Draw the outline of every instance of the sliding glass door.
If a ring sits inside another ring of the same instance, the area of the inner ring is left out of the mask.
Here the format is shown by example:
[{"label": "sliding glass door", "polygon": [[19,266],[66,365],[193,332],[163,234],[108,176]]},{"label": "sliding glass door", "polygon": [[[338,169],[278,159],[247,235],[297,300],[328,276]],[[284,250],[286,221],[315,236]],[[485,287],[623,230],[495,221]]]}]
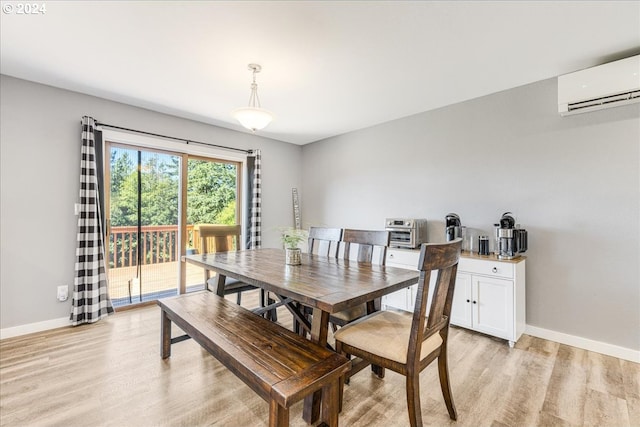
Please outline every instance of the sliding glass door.
[{"label": "sliding glass door", "polygon": [[172,153],[114,144],[107,144],[109,162],[105,179],[109,191],[106,198],[106,209],[108,213],[108,241],[109,249],[108,262],[109,292],[115,307],[156,300],[162,297],[176,294],[180,288],[189,291],[203,288],[203,271],[189,266],[187,271],[179,257],[188,249],[199,252],[198,225],[203,224],[234,224],[239,222],[238,196],[240,164],[201,157],[193,158],[183,153]]},{"label": "sliding glass door", "polygon": [[178,281],[179,241],[178,226],[181,156],[171,154],[110,145],[109,190],[109,290],[114,307],[153,300],[165,295],[174,294]]},{"label": "sliding glass door", "polygon": [[[215,161],[210,159],[189,157],[187,165],[187,208],[186,215],[188,239],[188,253],[204,253],[207,249],[200,238],[199,227],[203,225],[217,224],[230,225],[239,224],[238,196],[239,180],[239,165],[236,163]],[[203,272],[202,268],[186,263],[186,292],[203,289]]]}]

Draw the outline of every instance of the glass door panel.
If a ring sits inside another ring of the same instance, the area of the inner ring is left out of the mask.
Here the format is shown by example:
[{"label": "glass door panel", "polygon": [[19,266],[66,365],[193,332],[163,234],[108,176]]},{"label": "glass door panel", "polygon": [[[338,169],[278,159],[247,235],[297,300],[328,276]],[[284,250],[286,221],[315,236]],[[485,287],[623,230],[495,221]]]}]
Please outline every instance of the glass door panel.
[{"label": "glass door panel", "polygon": [[109,188],[109,292],[115,307],[158,299],[163,296],[176,295],[179,282],[179,262],[180,256],[178,224],[181,156],[164,153],[110,145]]},{"label": "glass door panel", "polygon": [[[199,226],[205,224],[217,224],[230,225],[239,224],[238,190],[239,186],[239,163],[218,161],[209,159],[189,157],[187,165],[187,253],[198,253],[211,252],[211,248],[203,247],[199,232]],[[201,290],[204,286],[204,274],[202,268],[186,263],[186,292]],[[240,248],[244,246],[240,244]]]}]

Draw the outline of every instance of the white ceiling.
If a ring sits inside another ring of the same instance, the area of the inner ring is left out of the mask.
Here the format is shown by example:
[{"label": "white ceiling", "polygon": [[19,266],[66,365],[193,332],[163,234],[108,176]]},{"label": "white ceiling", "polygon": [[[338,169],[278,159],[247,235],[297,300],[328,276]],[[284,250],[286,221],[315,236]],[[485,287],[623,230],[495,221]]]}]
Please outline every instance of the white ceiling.
[{"label": "white ceiling", "polygon": [[[247,105],[251,75],[246,66],[252,61],[264,67],[257,79],[262,107],[274,112],[277,118],[259,134],[298,145],[593,66],[640,52],[640,1],[255,1],[47,1],[45,15],[17,14],[18,2],[2,1],[0,37],[0,73],[242,131],[229,114],[230,110]],[[109,117],[97,117],[108,123]]]}]

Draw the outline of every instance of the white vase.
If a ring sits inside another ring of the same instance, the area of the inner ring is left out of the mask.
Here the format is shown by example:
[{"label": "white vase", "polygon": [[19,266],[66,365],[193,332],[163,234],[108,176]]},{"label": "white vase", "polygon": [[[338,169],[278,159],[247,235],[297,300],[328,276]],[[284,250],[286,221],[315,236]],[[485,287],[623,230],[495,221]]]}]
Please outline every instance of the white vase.
[{"label": "white vase", "polygon": [[301,263],[301,249],[297,248],[286,248],[285,251],[285,263],[288,265],[300,265]]}]

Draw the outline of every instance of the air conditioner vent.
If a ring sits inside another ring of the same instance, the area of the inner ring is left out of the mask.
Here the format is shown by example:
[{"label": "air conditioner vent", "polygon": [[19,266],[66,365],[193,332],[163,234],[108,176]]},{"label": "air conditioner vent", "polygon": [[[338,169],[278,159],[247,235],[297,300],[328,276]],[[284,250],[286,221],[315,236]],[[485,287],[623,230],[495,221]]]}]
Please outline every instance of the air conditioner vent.
[{"label": "air conditioner vent", "polygon": [[578,112],[578,110],[582,110],[582,112],[591,111],[604,108],[609,104],[613,103],[617,105],[625,105],[637,102],[640,102],[640,90],[615,95],[598,98],[591,100],[572,103],[568,104],[568,112]]},{"label": "air conditioner vent", "polygon": [[628,58],[564,75],[558,77],[558,110],[561,115],[576,114],[640,102],[640,54]]}]

